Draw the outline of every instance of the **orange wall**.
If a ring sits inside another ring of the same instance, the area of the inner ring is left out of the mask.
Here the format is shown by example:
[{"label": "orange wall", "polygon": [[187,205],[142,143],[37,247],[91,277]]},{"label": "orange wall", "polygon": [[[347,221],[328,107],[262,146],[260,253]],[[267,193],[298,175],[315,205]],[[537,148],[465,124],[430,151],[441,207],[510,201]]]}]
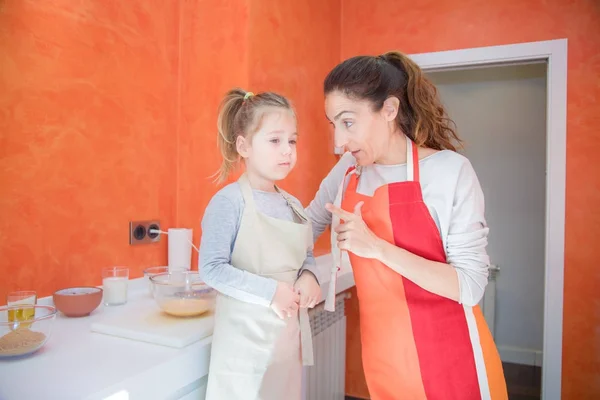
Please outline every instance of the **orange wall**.
[{"label": "orange wall", "polygon": [[[237,86],[257,93],[266,90],[276,91],[290,98],[296,107],[299,123],[299,159],[295,170],[282,185],[307,205],[314,195],[321,181],[335,161],[329,143],[327,122],[323,115],[322,81],[327,73],[339,60],[340,45],[339,36],[340,27],[339,0],[322,1],[314,0],[293,3],[252,0],[202,0],[194,2],[184,2],[181,20],[181,71],[180,90],[181,116],[179,120],[179,166],[177,220],[179,226],[193,227],[196,243],[201,233],[199,226],[203,211],[212,196],[220,188],[213,184],[210,177],[218,168],[221,160],[216,143],[216,124],[217,108],[223,94],[232,87]],[[326,239],[318,243],[318,255],[328,249]],[[194,254],[193,266],[197,265],[197,258]]]},{"label": "orange wall", "polygon": [[597,243],[600,236],[600,212],[596,209],[600,201],[600,168],[594,160],[600,151],[600,140],[598,112],[600,108],[600,4],[595,0],[566,1],[562,0],[507,0],[499,2],[445,0],[434,2],[420,2],[397,0],[380,0],[366,7],[364,1],[345,0],[342,12],[342,59],[359,54],[374,54],[397,48],[408,54],[564,38],[568,38],[568,110],[567,187],[563,375],[563,398],[567,400],[596,398],[600,393],[600,297],[597,292],[600,285],[600,275],[598,268]]},{"label": "orange wall", "polygon": [[165,260],[166,242],[151,246],[132,247],[128,245],[128,221],[132,219],[160,218],[166,226],[174,222],[175,159],[172,155],[176,147],[174,128],[177,114],[174,101],[177,75],[178,12],[169,2],[142,0],[118,2],[57,0],[50,2],[7,0],[0,5],[0,227],[0,304],[4,304],[7,290],[34,289],[43,297],[64,286],[101,284],[101,267],[116,265],[130,265],[133,275],[140,276],[143,267]]},{"label": "orange wall", "polygon": [[339,0],[286,3],[251,0],[203,0],[106,2],[98,0],[79,1],[75,8],[69,0],[46,2],[5,0],[0,15],[0,130],[0,255],[0,305],[9,290],[34,289],[43,297],[64,286],[100,284],[102,266],[129,265],[133,277],[141,276],[144,267],[166,263],[166,239],[157,245],[128,246],[128,221],[135,219],[160,218],[163,227],[183,226],[195,229],[195,242],[199,241],[201,215],[211,196],[218,190],[208,177],[218,169],[220,158],[216,146],[217,106],[224,92],[235,85],[254,91],[275,90],[289,96],[297,107],[301,137],[298,170],[282,185],[307,204],[334,160],[328,140],[321,85],[326,72],[339,61],[340,41]]},{"label": "orange wall", "polygon": [[[177,154],[178,162],[178,180],[176,217],[177,225],[194,229],[194,241],[199,244],[200,224],[204,209],[218,188],[213,184],[211,176],[217,171],[221,160],[216,141],[217,135],[216,125],[218,104],[225,92],[233,86],[248,87],[247,59],[248,47],[248,0],[196,0],[182,2],[180,54],[181,66],[180,91],[179,145]],[[194,253],[192,267],[196,269],[198,256]]]},{"label": "orange wall", "polygon": [[[291,97],[297,108],[301,136],[298,169],[282,184],[307,204],[334,160],[323,114],[321,82],[327,72],[338,60],[360,53],[376,53],[395,48],[412,53],[562,38],[569,38],[567,203],[563,388],[564,399],[584,398],[600,391],[599,298],[594,289],[600,286],[594,250],[600,231],[600,214],[595,209],[600,200],[600,176],[593,160],[600,147],[596,114],[600,104],[600,9],[594,0],[573,2],[530,0],[509,0],[499,3],[473,1],[414,2],[382,0],[365,7],[364,2],[353,0],[310,1],[290,3],[253,0],[135,1],[122,2],[82,1],[75,8],[69,0],[46,2],[5,0],[0,15],[0,188],[0,304],[7,290],[34,288],[45,296],[66,285],[100,284],[100,268],[112,265],[129,265],[133,276],[140,276],[143,267],[166,262],[166,244],[132,247],[127,243],[127,224],[130,219],[160,218],[164,227],[175,225],[193,227],[197,242],[202,211],[216,189],[207,178],[219,165],[215,141],[216,109],[221,95],[234,84],[256,91],[274,89]],[[321,240],[320,252],[328,246]]]},{"label": "orange wall", "polygon": [[[340,13],[340,0],[305,0],[296,2],[274,1],[253,1],[250,11],[248,68],[250,88],[254,91],[270,90],[277,91],[291,99],[295,106],[298,117],[298,162],[294,170],[282,185],[306,205],[312,200],[322,180],[336,161],[333,151],[333,143],[329,133],[329,126],[324,113],[323,81],[328,72],[339,62],[341,18]],[[318,255],[329,251],[329,235],[324,233],[316,245],[315,253]]]}]

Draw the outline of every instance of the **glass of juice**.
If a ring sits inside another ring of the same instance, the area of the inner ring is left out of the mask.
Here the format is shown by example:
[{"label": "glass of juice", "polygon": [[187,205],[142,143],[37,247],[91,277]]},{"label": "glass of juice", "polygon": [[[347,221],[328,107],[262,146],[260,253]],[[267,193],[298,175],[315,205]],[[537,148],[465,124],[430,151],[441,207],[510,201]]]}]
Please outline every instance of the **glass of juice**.
[{"label": "glass of juice", "polygon": [[105,305],[110,306],[122,305],[127,302],[128,292],[129,269],[126,267],[108,267],[103,269],[102,273],[103,281],[103,294],[104,298],[103,301]]},{"label": "glass of juice", "polygon": [[31,307],[37,304],[37,293],[34,291],[15,291],[7,293],[7,306],[21,306],[18,308],[11,308],[8,312],[8,322],[20,322],[32,319],[35,315],[35,307]]}]

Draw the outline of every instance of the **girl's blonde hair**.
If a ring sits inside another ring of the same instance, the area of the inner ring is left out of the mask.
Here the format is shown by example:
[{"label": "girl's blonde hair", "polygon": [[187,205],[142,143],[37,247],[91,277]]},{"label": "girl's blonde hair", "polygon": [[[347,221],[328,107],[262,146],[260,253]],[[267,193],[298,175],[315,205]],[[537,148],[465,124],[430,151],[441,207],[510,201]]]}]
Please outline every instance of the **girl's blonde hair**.
[{"label": "girl's blonde hair", "polygon": [[290,102],[285,97],[273,92],[266,92],[255,94],[236,88],[227,92],[220,105],[217,124],[218,132],[217,140],[223,159],[218,175],[217,180],[220,183],[226,180],[232,170],[236,167],[240,160],[236,144],[238,135],[248,139],[259,129],[262,118],[270,109],[279,108],[294,112]]}]

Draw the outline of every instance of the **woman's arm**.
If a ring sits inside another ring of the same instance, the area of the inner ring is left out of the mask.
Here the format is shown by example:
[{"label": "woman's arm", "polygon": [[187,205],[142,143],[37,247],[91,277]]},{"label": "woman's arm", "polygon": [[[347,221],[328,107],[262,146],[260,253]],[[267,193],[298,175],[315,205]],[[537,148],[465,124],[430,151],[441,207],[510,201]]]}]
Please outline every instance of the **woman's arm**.
[{"label": "woman's arm", "polygon": [[463,166],[459,175],[454,196],[446,250],[448,263],[443,263],[427,260],[382,239],[373,234],[363,221],[360,210],[363,203],[358,204],[353,214],[328,204],[327,208],[341,217],[345,222],[337,228],[339,247],[362,257],[377,259],[387,266],[426,290],[469,306],[474,306],[481,300],[487,282],[489,259],[486,252],[488,230],[484,216],[484,201],[483,194],[475,173],[468,161]]},{"label": "woman's arm", "polygon": [[313,242],[316,242],[319,237],[331,223],[332,219],[331,213],[324,207],[329,203],[333,203],[336,197],[340,184],[343,180],[346,172],[349,167],[355,163],[355,160],[351,153],[345,153],[321,183],[319,189],[314,198],[306,209],[308,217],[312,224],[313,234]]},{"label": "woman's arm", "polygon": [[233,202],[227,197],[216,194],[211,200],[205,211],[202,221],[202,235],[200,247],[199,268],[203,280],[210,286],[222,293],[242,301],[263,305],[270,306],[277,287],[277,281],[273,279],[259,276],[237,268],[231,265],[231,255],[239,227],[239,218],[242,212],[242,205]]},{"label": "woman's arm", "polygon": [[456,269],[449,264],[432,261],[423,258],[383,240],[379,239],[378,252],[375,258],[396,272],[428,291],[455,301],[459,301],[459,287]]}]

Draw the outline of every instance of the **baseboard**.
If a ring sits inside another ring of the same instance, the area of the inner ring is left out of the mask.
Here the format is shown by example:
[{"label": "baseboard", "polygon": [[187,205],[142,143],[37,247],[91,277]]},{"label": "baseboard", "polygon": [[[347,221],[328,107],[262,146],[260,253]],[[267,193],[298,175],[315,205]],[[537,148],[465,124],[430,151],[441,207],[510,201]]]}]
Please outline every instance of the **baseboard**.
[{"label": "baseboard", "polygon": [[498,350],[502,361],[512,363],[542,367],[543,358],[543,354],[541,350],[528,349],[509,346],[505,346],[499,345]]}]

